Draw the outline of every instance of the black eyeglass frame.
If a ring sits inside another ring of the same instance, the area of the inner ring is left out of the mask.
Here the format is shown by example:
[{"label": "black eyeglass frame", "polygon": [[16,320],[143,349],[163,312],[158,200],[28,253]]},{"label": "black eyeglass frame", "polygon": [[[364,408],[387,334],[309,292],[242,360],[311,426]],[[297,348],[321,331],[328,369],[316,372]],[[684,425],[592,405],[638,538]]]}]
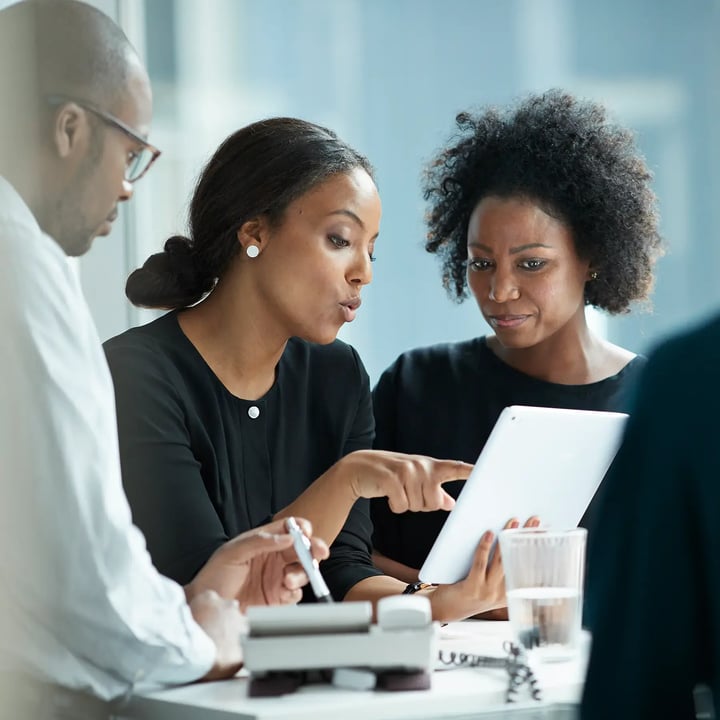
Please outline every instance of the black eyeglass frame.
[{"label": "black eyeglass frame", "polygon": [[119,130],[145,148],[151,153],[151,157],[145,166],[139,173],[132,177],[126,177],[125,180],[130,183],[135,183],[143,177],[161,154],[161,150],[154,146],[130,127],[110,113],[102,109],[93,103],[85,100],[69,96],[57,94],[51,94],[45,98],[50,105],[57,106],[67,103],[74,103],[97,116],[107,124]]}]

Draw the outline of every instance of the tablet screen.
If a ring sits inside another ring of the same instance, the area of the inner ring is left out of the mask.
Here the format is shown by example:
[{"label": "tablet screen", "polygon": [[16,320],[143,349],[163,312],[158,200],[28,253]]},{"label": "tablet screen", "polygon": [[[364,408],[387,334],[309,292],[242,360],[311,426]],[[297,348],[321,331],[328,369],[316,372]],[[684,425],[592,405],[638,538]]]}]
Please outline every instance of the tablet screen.
[{"label": "tablet screen", "polygon": [[619,447],[627,415],[618,413],[523,406],[509,406],[501,413],[455,505],[419,573],[421,581],[435,583],[452,583],[464,579],[468,574],[476,547],[483,533],[489,529],[497,534],[512,516],[523,522],[532,515],[540,516],[542,526],[566,529],[577,526],[601,482]]}]

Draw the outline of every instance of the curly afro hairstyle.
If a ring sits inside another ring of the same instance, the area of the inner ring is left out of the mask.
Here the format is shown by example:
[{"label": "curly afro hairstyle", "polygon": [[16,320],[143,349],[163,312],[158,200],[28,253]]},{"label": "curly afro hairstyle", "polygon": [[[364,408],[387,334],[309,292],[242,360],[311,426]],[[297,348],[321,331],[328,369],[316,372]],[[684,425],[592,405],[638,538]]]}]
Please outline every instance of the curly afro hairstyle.
[{"label": "curly afro hairstyle", "polygon": [[568,225],[573,235],[576,251],[597,273],[598,278],[585,284],[585,302],[614,314],[628,312],[631,301],[647,299],[653,284],[653,265],[662,252],[655,195],[650,186],[652,176],[629,131],[609,123],[604,108],[596,103],[582,101],[555,89],[542,95],[533,95],[503,113],[494,108],[477,115],[463,112],[456,117],[459,132],[428,166],[424,175],[424,197],[429,203],[426,250],[442,257],[444,287],[458,303],[466,299],[467,228],[473,210],[485,196],[522,197],[537,203],[542,209]]}]

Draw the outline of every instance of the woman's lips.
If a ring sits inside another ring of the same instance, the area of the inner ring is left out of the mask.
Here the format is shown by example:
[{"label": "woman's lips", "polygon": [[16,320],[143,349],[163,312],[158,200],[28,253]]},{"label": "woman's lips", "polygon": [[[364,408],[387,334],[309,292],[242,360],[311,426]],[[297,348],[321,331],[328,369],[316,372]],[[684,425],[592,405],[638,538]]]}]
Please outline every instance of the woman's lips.
[{"label": "woman's lips", "polygon": [[504,329],[515,328],[523,324],[528,319],[529,315],[493,315],[489,317],[491,326]]},{"label": "woman's lips", "polygon": [[340,303],[344,317],[345,322],[352,322],[355,318],[362,301],[359,297],[347,300]]}]

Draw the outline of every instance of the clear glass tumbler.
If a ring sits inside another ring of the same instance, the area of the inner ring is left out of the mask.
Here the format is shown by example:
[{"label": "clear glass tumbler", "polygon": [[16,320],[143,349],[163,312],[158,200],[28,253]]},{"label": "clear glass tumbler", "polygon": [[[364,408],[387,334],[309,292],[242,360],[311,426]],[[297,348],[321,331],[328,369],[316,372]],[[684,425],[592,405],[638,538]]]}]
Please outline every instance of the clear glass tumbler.
[{"label": "clear glass tumbler", "polygon": [[585,555],[587,531],[582,528],[559,530],[536,528],[502,530],[499,541],[504,568],[510,624],[517,640],[533,657],[541,661],[560,661],[570,659],[576,655],[580,641]]}]

